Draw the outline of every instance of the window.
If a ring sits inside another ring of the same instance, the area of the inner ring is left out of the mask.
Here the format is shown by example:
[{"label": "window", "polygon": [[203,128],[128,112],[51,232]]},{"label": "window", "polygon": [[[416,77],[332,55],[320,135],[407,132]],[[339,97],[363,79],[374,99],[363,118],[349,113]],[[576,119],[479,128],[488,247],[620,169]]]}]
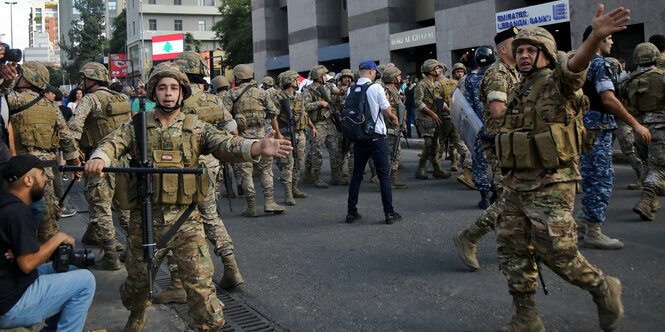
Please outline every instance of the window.
[{"label": "window", "polygon": [[156,19],[150,19],[149,22],[149,30],[155,31],[156,29],[157,31],[157,24]]},{"label": "window", "polygon": [[198,0],[198,6],[205,6],[205,0]]},{"label": "window", "polygon": [[174,20],[174,30],[177,31],[182,31],[182,20]]},{"label": "window", "polygon": [[175,6],[176,5],[182,5],[182,0],[173,0]]},{"label": "window", "polygon": [[198,29],[199,27],[198,31],[206,31],[205,26],[205,21],[198,21]]},{"label": "window", "polygon": [[108,3],[108,7],[109,11],[115,12],[117,9],[117,3],[114,1],[109,1]]},{"label": "window", "polygon": [[156,0],[149,0],[148,3],[149,4],[156,4]]}]

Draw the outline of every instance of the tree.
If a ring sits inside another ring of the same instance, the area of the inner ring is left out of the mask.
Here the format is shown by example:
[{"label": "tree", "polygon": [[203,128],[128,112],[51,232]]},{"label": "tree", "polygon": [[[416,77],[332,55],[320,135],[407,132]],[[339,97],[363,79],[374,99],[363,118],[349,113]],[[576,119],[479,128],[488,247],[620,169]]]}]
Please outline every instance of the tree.
[{"label": "tree", "polygon": [[192,50],[192,46],[194,46],[195,51],[200,54],[201,50],[202,42],[199,40],[195,40],[193,34],[189,32],[186,32],[184,36],[185,47],[185,51],[190,51]]},{"label": "tree", "polygon": [[49,82],[49,84],[57,88],[59,86],[64,84],[63,77],[63,70],[59,67],[54,66],[50,65],[46,65],[46,67],[49,72],[50,77]]},{"label": "tree", "polygon": [[112,36],[109,42],[110,53],[115,54],[121,53],[125,54],[125,47],[127,38],[126,23],[126,11],[124,8],[121,13],[113,19],[113,23],[114,29]]},{"label": "tree", "polygon": [[76,1],[74,6],[80,13],[80,18],[72,20],[72,26],[68,34],[72,43],[68,45],[61,41],[60,46],[67,54],[68,59],[72,61],[64,67],[71,75],[73,80],[78,80],[79,76],[78,71],[85,63],[93,61],[103,54],[104,38],[102,35],[104,20],[103,22],[104,10],[104,0],[88,0],[86,1]]},{"label": "tree", "polygon": [[221,19],[214,25],[213,30],[220,41],[225,52],[227,65],[232,66],[243,63],[249,63],[253,61],[251,10],[251,0],[222,0],[219,10],[222,15]]}]

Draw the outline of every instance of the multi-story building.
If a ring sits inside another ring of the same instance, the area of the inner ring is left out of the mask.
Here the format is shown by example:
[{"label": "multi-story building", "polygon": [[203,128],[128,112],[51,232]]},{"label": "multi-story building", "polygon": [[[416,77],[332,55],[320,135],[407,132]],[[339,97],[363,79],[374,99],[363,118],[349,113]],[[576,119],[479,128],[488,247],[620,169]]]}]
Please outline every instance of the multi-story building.
[{"label": "multi-story building", "polygon": [[152,50],[151,43],[152,37],[172,34],[191,33],[195,40],[201,41],[200,51],[208,51],[217,49],[219,45],[212,28],[221,16],[218,10],[220,0],[127,0],[126,8],[127,14],[127,46],[131,62],[130,77],[139,77],[141,72],[140,55],[141,44],[143,44],[143,54],[144,64],[146,71],[152,64]]},{"label": "multi-story building", "polygon": [[50,0],[48,1],[43,1],[34,3],[31,5],[29,19],[29,47],[36,47],[37,41],[36,34],[47,33],[49,40],[53,45],[55,47],[57,47],[59,40],[58,0]]},{"label": "multi-story building", "polygon": [[[422,63],[429,58],[436,58],[450,66],[468,53],[466,64],[472,66],[473,51],[480,45],[493,45],[493,37],[498,32],[514,26],[521,28],[531,25],[543,26],[554,35],[560,50],[566,51],[579,46],[582,41],[582,32],[590,24],[599,3],[579,0],[540,1],[536,0],[285,0],[274,1],[252,0],[253,55],[256,78],[268,74],[275,76],[280,72],[289,68],[306,75],[310,68],[317,64],[324,64],[334,71],[344,68],[356,69],[361,61],[368,59],[381,63],[394,62],[404,73],[417,74]],[[615,42],[611,56],[627,60],[629,70],[632,66],[632,51],[637,44],[646,40],[651,35],[665,31],[665,20],[653,13],[662,13],[663,5],[661,0],[630,1],[608,0],[603,3],[608,10],[621,6],[631,8],[629,28],[613,36]]]},{"label": "multi-story building", "polygon": [[33,46],[25,48],[23,52],[24,56],[24,62],[32,61],[36,61],[44,63],[48,63],[59,66],[60,64],[60,49],[54,46],[49,33],[45,32],[35,32],[31,41],[32,45]]}]

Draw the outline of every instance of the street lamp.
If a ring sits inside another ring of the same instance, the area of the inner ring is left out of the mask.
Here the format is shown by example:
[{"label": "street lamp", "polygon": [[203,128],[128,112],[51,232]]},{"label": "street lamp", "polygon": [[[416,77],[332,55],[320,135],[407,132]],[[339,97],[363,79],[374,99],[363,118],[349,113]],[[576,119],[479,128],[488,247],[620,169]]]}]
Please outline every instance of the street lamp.
[{"label": "street lamp", "polygon": [[10,6],[10,16],[11,34],[11,42],[10,46],[13,47],[13,5],[17,4],[17,2],[15,1],[5,1],[5,4],[9,4]]}]

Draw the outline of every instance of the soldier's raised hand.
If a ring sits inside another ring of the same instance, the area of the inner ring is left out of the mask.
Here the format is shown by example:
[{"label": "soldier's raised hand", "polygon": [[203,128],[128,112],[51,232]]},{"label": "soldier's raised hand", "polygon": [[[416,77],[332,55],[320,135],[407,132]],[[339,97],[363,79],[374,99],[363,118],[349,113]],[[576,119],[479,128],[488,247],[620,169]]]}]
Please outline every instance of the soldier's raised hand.
[{"label": "soldier's raised hand", "polygon": [[627,27],[622,25],[630,20],[629,14],[630,10],[620,7],[613,10],[607,14],[603,15],[604,5],[600,4],[592,23],[592,33],[600,39],[602,39],[611,34],[627,29]]},{"label": "soldier's raised hand", "polygon": [[286,158],[288,155],[293,149],[289,140],[282,139],[278,139],[274,138],[276,131],[273,130],[265,136],[263,140],[259,141],[258,144],[253,144],[251,149],[252,151],[252,156],[256,156],[261,155],[271,156],[281,158]]}]

